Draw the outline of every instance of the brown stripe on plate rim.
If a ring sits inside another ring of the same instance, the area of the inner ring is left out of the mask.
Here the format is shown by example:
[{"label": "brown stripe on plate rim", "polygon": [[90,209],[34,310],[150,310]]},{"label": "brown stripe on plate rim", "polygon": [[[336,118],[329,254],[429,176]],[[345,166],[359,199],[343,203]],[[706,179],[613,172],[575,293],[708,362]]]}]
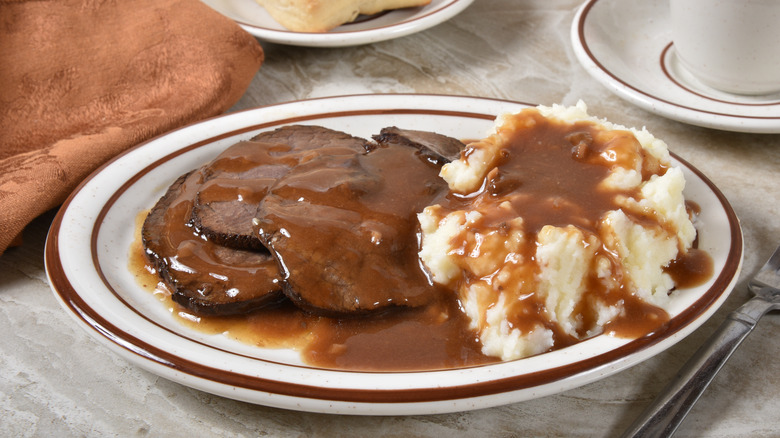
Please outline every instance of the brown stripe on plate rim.
[{"label": "brown stripe on plate rim", "polygon": [[[726,264],[711,288],[683,312],[671,320],[665,328],[633,341],[609,352],[560,367],[500,379],[447,387],[382,389],[327,388],[266,379],[213,368],[166,352],[146,343],[115,326],[87,305],[75,290],[65,274],[59,261],[58,236],[63,214],[75,193],[68,199],[56,216],[47,240],[46,261],[55,291],[66,305],[87,325],[116,345],[147,360],[180,372],[223,385],[293,397],[333,401],[363,403],[401,403],[430,402],[472,398],[503,393],[535,387],[564,379],[606,365],[630,354],[653,345],[682,329],[716,302],[735,275],[740,264],[742,249],[742,236],[735,213],[722,193],[697,169],[678,157],[673,156],[701,178],[718,199],[727,215],[731,236],[731,244]],[[328,113],[299,117],[260,124],[234,131],[184,148],[188,150],[216,139],[270,126],[339,115],[391,114],[396,113],[465,116],[492,119],[495,115],[431,110],[419,110],[387,109]],[[91,246],[93,262],[102,280],[115,296],[128,306],[107,283],[97,263],[95,241],[99,226],[93,230]],[[102,209],[99,217],[104,217],[108,208],[131,183],[127,181]],[[145,169],[140,173],[146,173],[154,166],[181,153],[177,151]],[[390,373],[357,372],[363,374],[396,374]],[[252,357],[251,359],[274,363],[266,360]],[[436,374],[435,370],[420,373]],[[288,367],[296,365],[279,364]],[[350,373],[355,371],[340,371]]]},{"label": "brown stripe on plate rim", "polygon": [[[586,20],[590,11],[599,0],[590,0],[585,6],[580,18],[578,25],[578,35],[584,51],[594,64],[601,70],[617,82],[636,92],[651,98],[657,101],[676,107],[691,111],[719,116],[743,119],[768,120],[773,120],[780,119],[778,116],[751,116],[723,113],[696,108],[683,105],[660,98],[633,86],[624,81],[609,70],[595,57],[590,48],[585,37],[584,29]],[[698,95],[696,92],[692,94]]]}]

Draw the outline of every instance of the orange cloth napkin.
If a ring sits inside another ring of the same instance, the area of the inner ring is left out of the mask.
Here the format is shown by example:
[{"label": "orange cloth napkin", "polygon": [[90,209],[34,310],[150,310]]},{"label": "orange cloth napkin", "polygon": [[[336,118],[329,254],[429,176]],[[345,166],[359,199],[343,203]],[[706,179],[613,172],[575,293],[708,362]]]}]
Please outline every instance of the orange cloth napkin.
[{"label": "orange cloth napkin", "polygon": [[138,0],[128,1],[78,0],[0,0],[0,253],[20,241],[21,232],[28,223],[44,212],[60,205],[77,185],[96,168],[125,149],[177,127],[223,112],[232,106],[246,90],[263,61],[263,51],[257,41],[233,22],[197,0]]}]

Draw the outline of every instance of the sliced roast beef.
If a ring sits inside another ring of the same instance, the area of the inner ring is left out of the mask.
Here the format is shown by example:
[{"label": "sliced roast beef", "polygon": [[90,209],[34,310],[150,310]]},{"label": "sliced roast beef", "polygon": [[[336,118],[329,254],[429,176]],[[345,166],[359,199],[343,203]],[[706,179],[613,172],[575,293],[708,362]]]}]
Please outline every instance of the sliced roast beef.
[{"label": "sliced roast beef", "polygon": [[147,253],[165,282],[171,287],[175,301],[200,314],[240,314],[275,303],[287,296],[300,307],[321,314],[343,316],[361,314],[398,306],[416,306],[428,303],[434,290],[419,265],[415,215],[448,191],[439,175],[440,165],[459,155],[464,145],[456,140],[437,134],[388,128],[375,137],[376,143],[322,127],[294,125],[267,132],[228,148],[212,162],[176,181],[152,210],[142,228],[143,242]]},{"label": "sliced roast beef", "polygon": [[198,192],[192,216],[193,226],[210,240],[229,247],[247,249],[259,249],[264,247],[252,230],[252,220],[256,215],[258,205],[273,184],[301,162],[309,160],[323,151],[344,150],[351,154],[365,152],[367,140],[336,131],[317,126],[293,125],[262,133],[249,140],[230,147],[204,168],[204,181]]},{"label": "sliced roast beef", "polygon": [[417,254],[416,214],[447,192],[447,185],[438,175],[440,169],[416,148],[394,144],[378,145],[368,153],[341,154],[324,153],[292,170],[272,188],[261,203],[256,222],[259,237],[279,261],[284,281],[284,293],[300,306],[314,312],[329,315],[356,315],[396,306],[418,306],[431,302],[434,290],[419,265]]},{"label": "sliced roast beef", "polygon": [[458,159],[465,146],[460,140],[433,132],[403,129],[395,127],[388,127],[382,129],[378,135],[372,137],[378,144],[394,144],[410,146],[419,149],[422,155],[436,164],[441,165]]},{"label": "sliced roast beef", "polygon": [[280,302],[284,297],[279,284],[280,278],[277,264],[267,251],[238,250],[225,247],[204,239],[195,232],[189,222],[194,199],[203,177],[199,169],[177,179],[151,210],[142,227],[142,241],[148,258],[171,291],[173,301],[199,314],[226,315],[245,313]]}]

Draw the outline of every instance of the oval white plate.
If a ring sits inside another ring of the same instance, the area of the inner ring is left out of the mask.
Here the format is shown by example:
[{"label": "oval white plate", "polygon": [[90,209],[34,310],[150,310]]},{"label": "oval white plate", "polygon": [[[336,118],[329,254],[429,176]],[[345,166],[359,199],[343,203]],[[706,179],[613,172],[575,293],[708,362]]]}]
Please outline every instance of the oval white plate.
[{"label": "oval white plate", "polygon": [[705,127],[739,132],[780,133],[780,93],[763,96],[743,96],[725,93],[703,84],[680,66],[675,55],[671,37],[668,0],[591,0],[582,5],[574,19],[571,30],[571,38],[577,58],[592,76],[620,97],[648,111],[682,122]]},{"label": "oval white plate", "polygon": [[316,124],[367,138],[387,126],[432,130],[458,138],[479,138],[485,134],[497,114],[529,106],[521,103],[478,98],[428,95],[358,95],[309,100],[264,107],[215,118],[171,132],[128,151],[93,174],[68,199],[56,217],[48,237],[45,256],[47,271],[55,296],[80,325],[120,356],[158,375],[198,389],[234,399],[283,408],[330,413],[388,415],[440,413],[490,407],[552,394],[594,381],[638,363],[666,349],[700,326],[721,304],[734,286],[742,261],[742,234],[733,211],[721,193],[697,170],[681,161],[687,180],[685,196],[701,205],[699,245],[714,257],[716,275],[704,286],[676,291],[672,300],[670,325],[664,330],[636,340],[599,336],[567,348],[534,357],[491,365],[438,371],[385,373],[335,371],[306,366],[293,351],[262,349],[232,341],[220,335],[205,335],[179,325],[152,293],[138,286],[127,264],[137,214],[151,207],[176,177],[209,161],[227,146],[262,131],[288,124]]},{"label": "oval white plate", "polygon": [[427,29],[450,19],[468,7],[474,0],[433,0],[427,5],[422,7],[391,10],[367,17],[360,17],[355,22],[345,24],[325,33],[306,33],[287,30],[272,18],[265,9],[253,0],[204,0],[202,1],[217,11],[237,22],[241,27],[251,34],[265,41],[281,44],[316,47],[335,47],[367,44],[404,36]]}]

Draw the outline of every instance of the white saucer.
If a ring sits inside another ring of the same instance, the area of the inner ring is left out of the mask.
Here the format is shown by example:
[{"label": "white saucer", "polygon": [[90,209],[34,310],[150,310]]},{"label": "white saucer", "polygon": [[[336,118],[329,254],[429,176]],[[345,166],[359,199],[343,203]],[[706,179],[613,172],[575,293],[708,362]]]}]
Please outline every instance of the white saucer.
[{"label": "white saucer", "polygon": [[325,33],[314,33],[294,32],[286,29],[277,22],[255,0],[203,0],[203,2],[222,14],[236,21],[243,29],[260,39],[268,42],[298,46],[321,47],[335,47],[367,44],[404,36],[427,29],[450,19],[468,7],[474,0],[432,0],[427,6],[392,10],[366,17],[359,17],[355,22],[346,24]]},{"label": "white saucer", "polygon": [[669,28],[669,9],[667,0],[588,0],[578,11],[571,27],[571,37],[577,58],[592,76],[620,97],[651,112],[682,122],[705,127],[739,132],[780,133],[780,93],[762,96],[743,96],[721,92],[701,83],[680,66],[675,55]]}]

